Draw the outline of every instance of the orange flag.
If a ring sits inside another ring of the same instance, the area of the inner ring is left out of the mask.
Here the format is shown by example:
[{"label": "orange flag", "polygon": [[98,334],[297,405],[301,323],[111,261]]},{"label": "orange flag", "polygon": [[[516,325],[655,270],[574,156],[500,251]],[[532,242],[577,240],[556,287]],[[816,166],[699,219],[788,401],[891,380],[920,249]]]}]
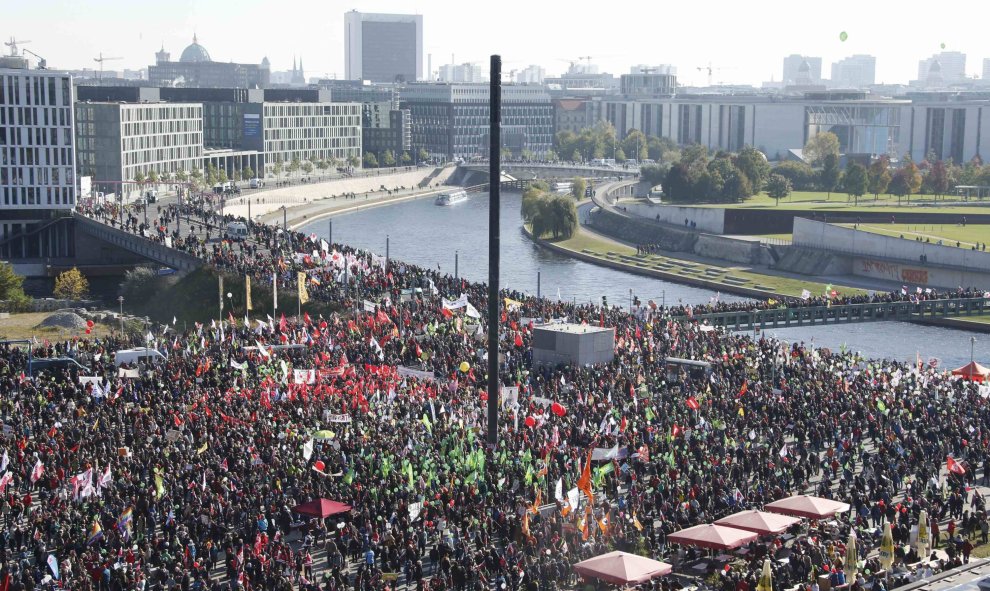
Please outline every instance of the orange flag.
[{"label": "orange flag", "polygon": [[533,504],[530,508],[530,512],[532,512],[535,516],[539,511],[539,509],[542,504],[542,490],[538,487],[535,500]]},{"label": "orange flag", "polygon": [[592,450],[589,450],[588,455],[581,474],[577,483],[577,488],[588,496],[589,507],[593,506],[593,497],[591,477],[591,468]]}]

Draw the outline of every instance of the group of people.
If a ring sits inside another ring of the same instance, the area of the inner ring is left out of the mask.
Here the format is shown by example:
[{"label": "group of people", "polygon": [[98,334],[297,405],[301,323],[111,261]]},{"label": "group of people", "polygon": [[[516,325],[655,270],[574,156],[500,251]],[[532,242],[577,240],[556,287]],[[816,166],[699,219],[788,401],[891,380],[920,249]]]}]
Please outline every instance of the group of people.
[{"label": "group of people", "polygon": [[[653,308],[643,314],[502,292],[499,377],[502,386],[496,446],[487,446],[486,320],[471,311],[487,309],[487,286],[292,232],[250,223],[251,239],[242,243],[206,242],[201,234],[176,234],[171,224],[221,226],[225,221],[202,205],[186,203],[181,211],[170,205],[153,222],[179,247],[221,270],[292,288],[301,271],[313,300],[341,302],[342,314],[244,319],[239,314],[182,330],[173,322],[151,330],[151,343],[166,359],[117,366],[113,352],[136,344],[122,335],[35,344],[33,357],[75,357],[87,370],[53,369],[28,376],[26,351],[7,344],[0,351],[2,429],[0,583],[10,588],[133,589],[562,589],[581,585],[570,567],[579,561],[617,548],[683,565],[698,553],[666,542],[672,532],[800,492],[844,500],[854,508],[834,521],[803,524],[796,543],[775,536],[752,543],[747,557],[698,584],[727,590],[756,586],[764,557],[790,554],[789,562],[774,561],[775,587],[811,586],[820,574],[842,571],[844,543],[855,529],[864,563],[858,587],[884,588],[873,553],[888,522],[899,536],[895,572],[907,580],[913,558],[934,571],[963,562],[963,523],[976,540],[988,517],[976,476],[990,477],[990,410],[983,390],[925,367],[874,361],[811,347],[705,329],[675,309]],[[535,365],[531,353],[535,319],[560,319],[615,328],[615,360],[588,367]],[[906,548],[923,509],[935,527],[954,522],[949,559],[932,562]],[[344,502],[352,509],[326,518],[306,519],[293,508],[318,498]],[[668,372],[668,356],[709,361],[708,372]],[[665,577],[646,586],[668,590],[680,583]],[[947,456],[963,468],[945,474]]]}]

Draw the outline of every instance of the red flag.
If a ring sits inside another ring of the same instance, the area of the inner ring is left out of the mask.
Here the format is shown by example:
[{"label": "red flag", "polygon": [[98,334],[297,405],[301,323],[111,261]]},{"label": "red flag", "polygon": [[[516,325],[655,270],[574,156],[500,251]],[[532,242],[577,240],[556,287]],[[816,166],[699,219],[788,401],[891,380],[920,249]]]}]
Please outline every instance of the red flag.
[{"label": "red flag", "polygon": [[683,430],[679,425],[675,424],[674,424],[672,428],[671,437],[673,438],[677,438],[683,431]]},{"label": "red flag", "polygon": [[44,471],[44,466],[39,458],[36,463],[32,470],[30,477],[31,482],[34,483],[38,481],[41,477]]},{"label": "red flag", "polygon": [[689,397],[686,402],[688,407],[693,410],[700,410],[700,404],[697,399],[693,397]]},{"label": "red flag", "polygon": [[964,467],[950,456],[947,456],[947,463],[946,465],[948,472],[960,475],[964,475],[966,471]]},{"label": "red flag", "polygon": [[604,327],[604,310],[600,311],[600,327]]},{"label": "red flag", "polygon": [[304,312],[304,317],[303,317],[305,325],[307,325],[307,326],[311,324],[311,320],[308,314],[308,312]]},{"label": "red flag", "polygon": [[441,308],[441,312],[444,317],[449,318],[453,316],[453,312],[446,308]]},{"label": "red flag", "polygon": [[286,332],[287,330],[287,322],[285,318],[284,313],[282,313],[279,322],[279,328],[280,332]]},{"label": "red flag", "polygon": [[748,383],[745,379],[740,389],[739,394],[738,392],[737,398],[740,398],[744,396],[748,391]]}]

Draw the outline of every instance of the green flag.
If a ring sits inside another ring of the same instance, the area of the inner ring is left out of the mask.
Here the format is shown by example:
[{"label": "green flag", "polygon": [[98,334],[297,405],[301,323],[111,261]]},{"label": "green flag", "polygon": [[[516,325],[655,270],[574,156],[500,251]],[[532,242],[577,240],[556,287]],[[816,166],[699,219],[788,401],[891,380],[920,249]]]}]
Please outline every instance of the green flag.
[{"label": "green flag", "polygon": [[421,421],[430,433],[432,436],[432,424],[427,414],[425,412],[422,417]]},{"label": "green flag", "polygon": [[652,407],[648,405],[646,408],[646,419],[649,423],[655,419],[655,414],[652,409]]}]

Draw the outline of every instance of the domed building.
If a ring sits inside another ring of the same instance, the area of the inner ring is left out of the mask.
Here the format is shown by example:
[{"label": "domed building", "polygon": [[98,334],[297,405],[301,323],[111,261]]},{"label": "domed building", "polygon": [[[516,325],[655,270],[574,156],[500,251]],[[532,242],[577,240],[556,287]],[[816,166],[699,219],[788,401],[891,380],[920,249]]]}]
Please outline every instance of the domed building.
[{"label": "domed building", "polygon": [[194,33],[193,39],[193,43],[185,48],[182,53],[180,59],[180,63],[197,63],[210,62],[212,61],[208,52],[203,46],[198,43],[197,37]]},{"label": "domed building", "polygon": [[193,34],[192,42],[182,52],[178,62],[170,61],[170,55],[163,47],[156,55],[156,64],[148,67],[149,82],[159,86],[173,86],[207,88],[267,88],[270,84],[270,68],[266,58],[261,64],[244,64],[213,61],[207,49],[199,43],[197,35]]}]

